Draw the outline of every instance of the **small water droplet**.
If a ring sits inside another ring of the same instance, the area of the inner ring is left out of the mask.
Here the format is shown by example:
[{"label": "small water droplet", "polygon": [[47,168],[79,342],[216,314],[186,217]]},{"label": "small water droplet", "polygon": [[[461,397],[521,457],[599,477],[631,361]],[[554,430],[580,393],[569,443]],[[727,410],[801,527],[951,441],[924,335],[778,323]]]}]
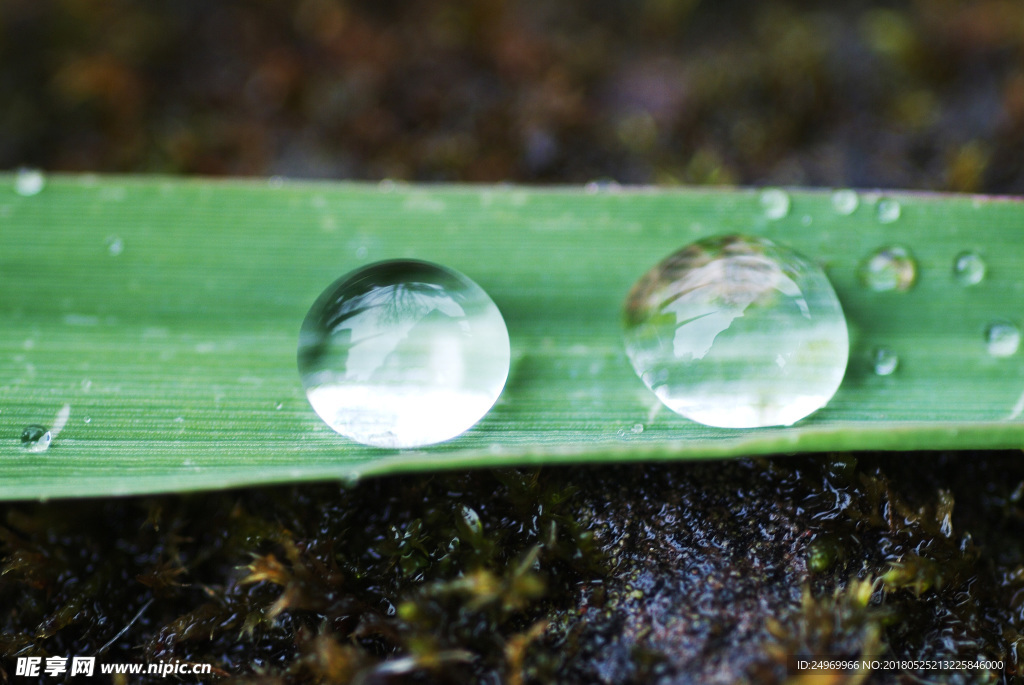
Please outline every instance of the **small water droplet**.
[{"label": "small water droplet", "polygon": [[644,431],[644,427],[642,423],[637,423],[632,426],[631,431],[634,434],[639,434]]},{"label": "small water droplet", "polygon": [[617,181],[611,179],[596,179],[585,184],[584,191],[588,194],[596,194],[604,192],[616,192],[622,189],[620,185]]},{"label": "small water droplet", "polygon": [[771,220],[778,220],[787,216],[790,210],[791,202],[789,194],[785,190],[774,188],[769,188],[761,192],[760,197],[760,203],[765,212],[765,216]]},{"label": "small water droplet", "polygon": [[628,295],[624,310],[626,351],[637,374],[664,404],[682,416],[707,425],[730,428],[790,425],[824,406],[836,392],[844,375],[849,353],[848,331],[841,305],[826,275],[815,263],[791,250],[759,237],[729,236],[702,240],[668,257],[641,278]]},{"label": "small water droplet", "polygon": [[859,197],[855,190],[849,189],[836,190],[832,195],[831,200],[833,208],[839,214],[848,216],[854,213],[859,205]]},{"label": "small water droplet", "polygon": [[90,418],[92,417],[85,417],[82,421],[86,424],[90,424],[92,419]]},{"label": "small water droplet", "polygon": [[878,201],[877,208],[877,217],[879,222],[885,224],[893,223],[900,218],[902,209],[900,203],[896,200],[892,198],[883,198]]},{"label": "small water droplet", "polygon": [[1009,357],[1016,353],[1019,347],[1021,336],[1020,329],[1014,323],[1003,320],[991,322],[987,327],[985,333],[985,340],[988,353],[995,357]]},{"label": "small water droplet", "polygon": [[37,169],[25,168],[21,168],[17,170],[15,178],[15,190],[18,195],[27,197],[37,195],[44,189],[46,182],[46,178],[43,172]]},{"label": "small water droplet", "polygon": [[279,402],[275,404],[275,410],[279,410],[283,409],[284,404],[280,402]]},{"label": "small water droplet", "polygon": [[987,265],[984,259],[977,252],[971,251],[966,251],[961,253],[954,259],[953,272],[956,279],[960,284],[967,286],[978,284],[984,279],[987,271]]},{"label": "small water droplet", "polygon": [[899,363],[899,357],[895,352],[887,348],[876,348],[872,353],[872,361],[874,373],[880,376],[887,376],[892,374],[897,370]]},{"label": "small water droplet", "polygon": [[108,236],[106,240],[107,249],[110,256],[119,256],[124,250],[124,244],[122,239],[117,236]]},{"label": "small water droplet", "polygon": [[52,437],[50,431],[42,425],[32,424],[23,429],[20,440],[23,448],[30,452],[44,452],[49,448]]},{"label": "small water droplet", "polygon": [[303,323],[298,346],[298,366],[309,401],[319,416],[336,432],[367,445],[391,448],[413,448],[452,439],[470,428],[485,415],[500,395],[510,368],[510,348],[506,325],[493,301],[475,282],[453,270],[423,261],[394,260],[369,265],[349,273],[328,287],[312,306]]},{"label": "small water droplet", "polygon": [[862,283],[874,291],[909,290],[915,283],[917,275],[917,265],[915,260],[906,248],[896,245],[879,248],[862,262],[859,269],[859,273]]}]

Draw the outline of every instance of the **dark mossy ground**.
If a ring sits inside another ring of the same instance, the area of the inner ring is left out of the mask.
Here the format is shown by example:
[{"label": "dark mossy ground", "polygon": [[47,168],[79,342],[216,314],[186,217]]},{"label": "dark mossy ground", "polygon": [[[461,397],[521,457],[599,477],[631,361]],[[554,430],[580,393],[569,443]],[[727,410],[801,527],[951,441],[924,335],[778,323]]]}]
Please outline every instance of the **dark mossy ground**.
[{"label": "dark mossy ground", "polygon": [[[824,455],[684,464],[496,471],[373,480],[346,490],[323,484],[170,497],[10,505],[0,535],[6,556],[0,588],[0,643],[8,679],[14,655],[98,655],[101,662],[211,662],[223,676],[240,683],[421,682],[796,683],[786,665],[794,658],[821,655],[910,659],[1003,659],[1006,672],[875,674],[871,682],[1009,682],[1024,648],[1019,630],[1024,626],[1024,459],[1010,453]],[[854,675],[827,682],[861,682]]]},{"label": "dark mossy ground", "polygon": [[[999,658],[1006,673],[874,673],[868,682],[1011,682],[1018,668],[1024,622],[1024,458],[1017,452],[785,457],[769,460],[452,474],[374,480],[350,489],[319,485],[155,498],[3,505],[0,522],[0,682],[32,682],[13,674],[15,655],[97,655],[101,662],[186,660],[213,664],[234,682],[785,683],[787,658],[796,655]],[[0,18],[0,169],[29,164],[43,169],[458,181],[791,184],[1024,193],[1024,5],[1014,0],[792,1],[606,0],[444,0],[404,3],[387,0],[2,0]],[[864,682],[856,675],[815,682]]]}]

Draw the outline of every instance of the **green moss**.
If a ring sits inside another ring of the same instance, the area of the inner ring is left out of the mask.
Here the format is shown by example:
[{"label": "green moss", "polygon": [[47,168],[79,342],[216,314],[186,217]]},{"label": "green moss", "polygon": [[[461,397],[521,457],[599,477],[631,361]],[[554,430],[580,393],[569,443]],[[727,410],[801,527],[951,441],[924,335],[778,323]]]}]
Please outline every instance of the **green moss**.
[{"label": "green moss", "polygon": [[[711,463],[507,471],[378,480],[347,489],[325,486],[251,490],[228,494],[6,506],[1,531],[0,602],[11,609],[0,616],[0,666],[10,669],[14,655],[98,654],[101,661],[177,660],[213,664],[226,678],[253,683],[322,683],[385,678],[390,682],[475,682],[497,679],[509,683],[695,681],[724,675],[736,682],[786,682],[794,655],[886,655],[905,659],[998,657],[1012,668],[1024,645],[1024,544],[1020,537],[1024,464],[1017,453],[978,455],[834,455]],[[997,674],[975,673],[977,683]]]}]

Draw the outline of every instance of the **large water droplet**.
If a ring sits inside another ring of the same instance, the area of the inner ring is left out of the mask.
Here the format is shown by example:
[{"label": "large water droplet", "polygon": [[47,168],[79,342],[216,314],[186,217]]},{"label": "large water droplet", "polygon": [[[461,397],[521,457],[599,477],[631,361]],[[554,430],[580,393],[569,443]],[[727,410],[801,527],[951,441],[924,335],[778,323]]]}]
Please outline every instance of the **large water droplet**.
[{"label": "large water droplet", "polygon": [[895,352],[887,348],[876,348],[872,353],[872,361],[874,373],[880,376],[887,376],[892,374],[897,370],[899,363],[899,357]]},{"label": "large water droplet", "polygon": [[778,220],[784,218],[790,211],[791,202],[789,194],[783,190],[775,188],[770,188],[763,191],[760,196],[760,202],[767,218],[771,220]]},{"label": "large water droplet", "polygon": [[859,205],[859,197],[855,190],[849,189],[836,190],[832,195],[831,200],[833,208],[836,212],[842,215],[850,215],[855,212]]},{"label": "large water droplet", "polygon": [[511,363],[508,333],[499,310],[485,292],[465,275],[438,265],[420,261],[398,260],[371,264],[347,274],[327,288],[312,306],[301,328],[298,351],[298,365],[307,396],[316,413],[334,430],[361,443],[386,448],[411,448],[437,443],[456,437],[474,425],[490,409],[503,389]]},{"label": "large water droplet", "polygon": [[970,251],[966,251],[961,253],[954,259],[953,272],[956,279],[960,284],[967,286],[978,284],[984,279],[987,271],[987,266],[985,261],[978,252]]},{"label": "large water droplet", "polygon": [[896,221],[900,218],[902,209],[900,203],[896,200],[892,198],[883,198],[878,201],[877,208],[877,215],[878,221],[884,224],[892,223]]},{"label": "large water droplet", "polygon": [[839,388],[847,365],[849,346],[846,321],[838,299],[824,272],[813,261],[760,237],[728,236],[701,240],[668,257],[642,277],[627,296],[624,313],[626,351],[637,374],[665,405],[683,416],[707,425],[731,428],[790,425],[824,406]]},{"label": "large water droplet", "polygon": [[988,353],[995,357],[1009,357],[1016,353],[1020,344],[1021,334],[1020,330],[1014,323],[1003,320],[991,322],[987,327],[985,333],[985,340]]},{"label": "large water droplet", "polygon": [[916,281],[917,273],[917,265],[915,260],[908,250],[901,246],[895,245],[881,248],[870,255],[861,265],[859,271],[860,278],[865,285],[875,291],[889,291],[894,290],[905,291],[911,288]]},{"label": "large water droplet", "polygon": [[16,193],[22,196],[33,196],[38,194],[44,189],[46,181],[45,175],[39,169],[21,168],[17,170],[15,180],[15,189]]},{"label": "large water droplet", "polygon": [[32,424],[23,429],[20,440],[23,447],[30,452],[44,452],[49,448],[52,438],[51,433],[46,427],[36,424]]}]

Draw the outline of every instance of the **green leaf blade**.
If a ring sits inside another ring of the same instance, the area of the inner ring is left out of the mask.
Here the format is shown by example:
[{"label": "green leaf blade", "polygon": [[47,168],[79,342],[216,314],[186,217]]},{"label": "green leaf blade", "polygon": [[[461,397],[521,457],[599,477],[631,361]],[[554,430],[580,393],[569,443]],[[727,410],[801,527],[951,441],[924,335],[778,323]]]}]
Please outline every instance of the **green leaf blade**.
[{"label": "green leaf blade", "polygon": [[[998,359],[985,352],[984,327],[997,318],[1022,323],[1024,205],[1011,199],[887,193],[901,203],[900,219],[882,224],[876,215],[880,194],[861,193],[859,207],[850,216],[835,212],[829,192],[793,191],[789,214],[775,221],[765,216],[757,191],[631,189],[621,191],[306,183],[272,185],[256,182],[71,176],[51,178],[39,196],[18,197],[12,177],[0,177],[0,278],[5,290],[0,312],[0,498],[65,497],[208,489],[250,484],[335,479],[432,469],[527,464],[698,458],[827,450],[1004,448],[1024,445],[1024,365],[1020,354]],[[635,376],[621,347],[621,302],[635,280],[664,256],[701,237],[728,233],[762,234],[821,263],[840,296],[851,328],[851,358],[843,385],[828,406],[793,427],[738,431],[702,427],[665,410]],[[435,261],[466,273],[490,294],[506,317],[514,353],[506,390],[490,414],[468,433],[443,445],[398,454],[357,445],[331,432],[308,407],[294,366],[297,331],[307,309],[324,287],[355,266],[392,257]],[[905,245],[918,260],[918,282],[907,292],[871,292],[859,282],[857,267],[872,250],[887,244]],[[18,442],[27,423],[49,424],[63,404],[71,405],[70,420],[46,453],[28,454]],[[952,262],[964,249],[980,252],[989,266],[985,280],[968,288],[954,280]],[[901,364],[893,376],[874,375],[869,352],[880,345],[898,352]]]}]

